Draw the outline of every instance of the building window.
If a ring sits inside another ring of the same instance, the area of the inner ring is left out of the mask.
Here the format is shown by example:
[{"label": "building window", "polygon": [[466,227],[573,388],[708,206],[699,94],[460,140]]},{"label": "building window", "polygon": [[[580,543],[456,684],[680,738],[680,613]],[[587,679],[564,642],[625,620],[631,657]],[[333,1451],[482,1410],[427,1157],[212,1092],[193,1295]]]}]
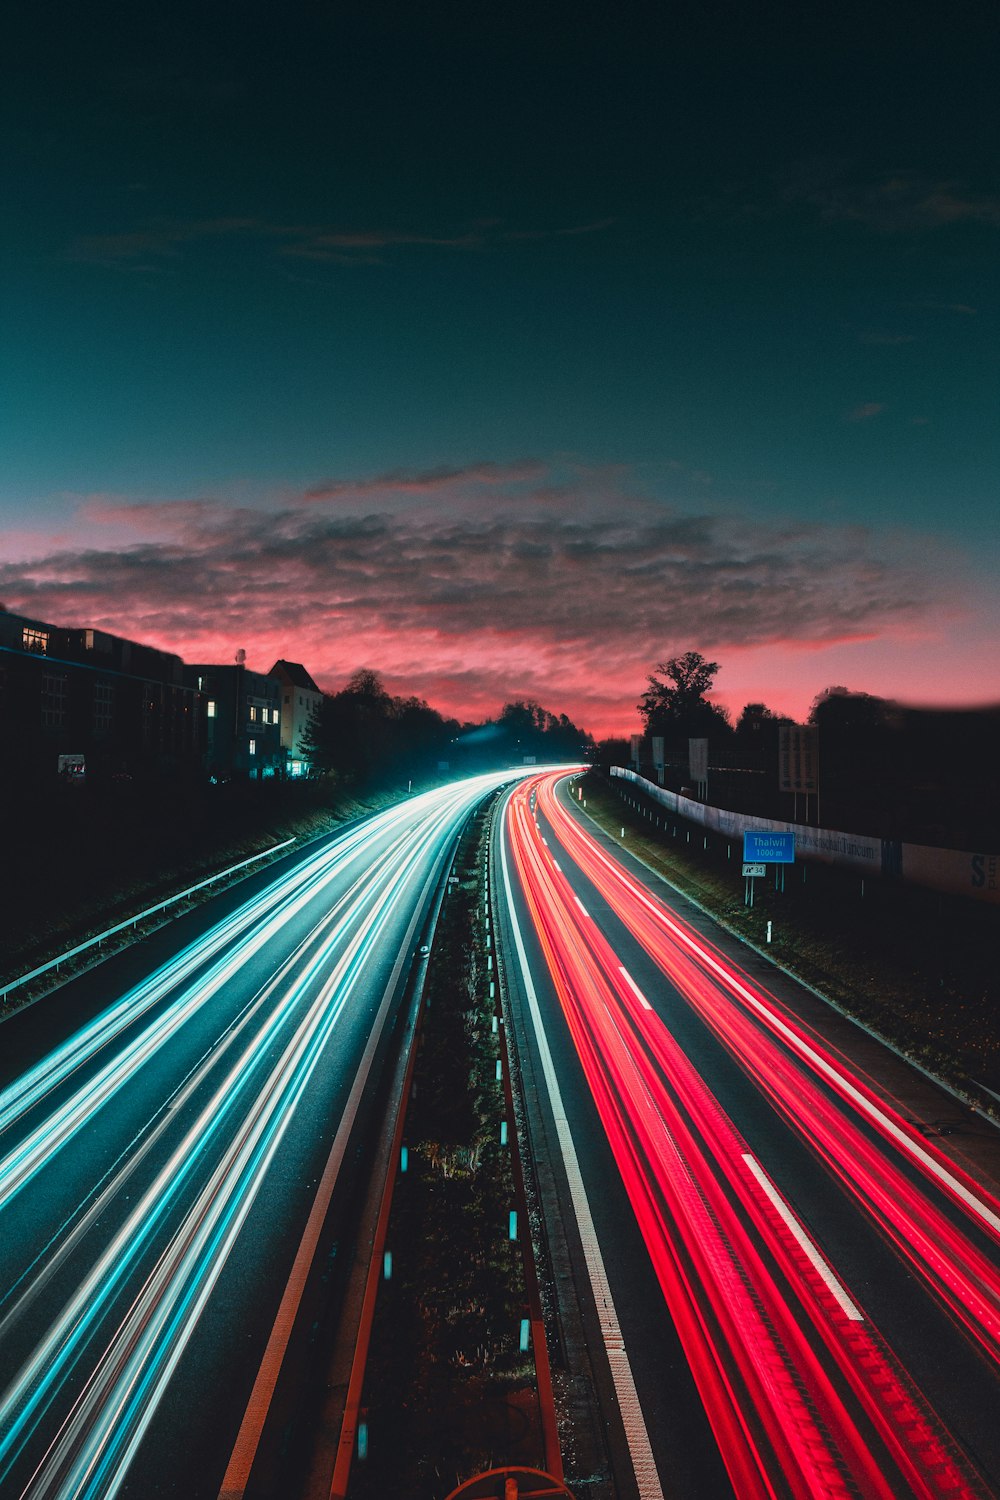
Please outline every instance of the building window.
[{"label": "building window", "polygon": [[114,702],[114,683],[99,681],[94,686],[93,707],[93,730],[96,735],[106,734],[111,731],[112,726]]},{"label": "building window", "polygon": [[257,719],[257,708],[255,705],[251,705],[249,711],[249,717],[251,722],[255,722]]},{"label": "building window", "polygon": [[66,721],[67,678],[65,674],[45,673],[42,682],[41,707],[42,727],[57,729],[64,729]]},{"label": "building window", "polygon": [[249,741],[249,754],[252,756],[256,755],[256,739],[252,738]]},{"label": "building window", "polygon": [[25,626],[22,630],[22,650],[39,654],[47,654],[48,646],[50,637],[48,632]]},{"label": "building window", "polygon": [[208,718],[212,718],[216,717],[216,701],[211,699],[207,701],[206,708],[206,713]]}]

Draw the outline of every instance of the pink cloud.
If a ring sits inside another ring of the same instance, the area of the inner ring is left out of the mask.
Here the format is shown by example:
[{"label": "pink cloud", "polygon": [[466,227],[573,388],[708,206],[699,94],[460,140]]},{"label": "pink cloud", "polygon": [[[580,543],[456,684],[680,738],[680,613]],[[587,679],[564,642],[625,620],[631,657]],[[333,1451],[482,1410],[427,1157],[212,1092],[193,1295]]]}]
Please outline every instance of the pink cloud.
[{"label": "pink cloud", "polygon": [[[328,481],[309,490],[307,502],[251,508],[213,499],[138,503],[102,496],[81,503],[77,544],[49,543],[29,557],[0,564],[0,596],[10,608],[58,623],[95,626],[176,651],[188,660],[229,660],[239,647],[262,669],[278,656],[302,660],[324,686],[335,687],[360,665],[380,669],[394,691],[417,693],[459,718],[494,713],[507,698],[530,696],[599,732],[635,727],[635,705],[654,662],[692,646],[724,662],[719,692],[736,710],[755,696],[797,714],[831,681],[853,681],[847,665],[925,659],[965,620],[957,583],[959,567],[942,544],[898,533],[884,537],[864,527],[784,523],[708,510],[685,514],[626,488],[615,472],[565,469],[555,484],[542,464],[527,462],[385,475],[363,481]],[[988,685],[980,666],[980,694],[1000,696],[1000,679]]]},{"label": "pink cloud", "polygon": [[491,486],[538,481],[547,474],[546,466],[537,460],[524,460],[517,463],[503,464],[486,462],[460,467],[442,467],[416,472],[393,471],[363,480],[331,480],[320,482],[305,491],[304,498],[309,501],[349,498],[360,496],[399,493],[434,495],[452,491],[458,486],[479,485]]}]

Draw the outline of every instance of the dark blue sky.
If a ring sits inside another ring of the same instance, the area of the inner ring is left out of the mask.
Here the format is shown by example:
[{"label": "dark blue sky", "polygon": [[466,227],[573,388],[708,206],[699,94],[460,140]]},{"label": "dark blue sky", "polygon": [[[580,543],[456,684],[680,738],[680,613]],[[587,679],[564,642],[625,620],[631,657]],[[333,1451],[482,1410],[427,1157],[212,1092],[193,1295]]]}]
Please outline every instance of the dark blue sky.
[{"label": "dark blue sky", "polygon": [[984,6],[513,5],[65,5],[22,5],[5,21],[0,519],[8,532],[0,594],[11,608],[140,635],[185,651],[300,656],[329,684],[362,663],[458,711],[524,692],[604,726],[629,723],[646,669],[691,645],[723,661],[720,688],[735,708],[751,696],[800,711],[831,681],[911,698],[1000,697],[997,502],[998,28]]}]

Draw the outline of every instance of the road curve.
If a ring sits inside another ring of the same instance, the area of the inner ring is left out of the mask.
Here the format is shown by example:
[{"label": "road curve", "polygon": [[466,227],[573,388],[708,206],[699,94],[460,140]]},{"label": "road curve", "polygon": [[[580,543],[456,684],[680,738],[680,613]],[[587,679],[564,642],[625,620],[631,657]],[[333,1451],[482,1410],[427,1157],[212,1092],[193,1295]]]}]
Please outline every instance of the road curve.
[{"label": "road curve", "polygon": [[[507,777],[477,777],[412,799],[310,849],[243,897],[229,893],[176,925],[177,943],[162,934],[4,1022],[0,1035],[0,1347],[0,1494],[25,1500],[105,1500],[113,1495],[188,1500],[216,1496],[319,1175],[381,1008],[384,1053],[410,965],[396,962],[413,944],[458,832],[474,804]],[[144,951],[157,955],[148,972],[137,972]]]},{"label": "road curve", "polygon": [[736,1496],[979,1496],[1000,1493],[1000,1451],[986,1414],[1000,1395],[1000,1203],[940,1150],[789,1006],[770,993],[597,840],[551,777],[523,783],[509,797],[505,846],[510,906],[522,912],[533,987],[546,998],[539,1017],[562,1064],[567,1111],[589,1146],[580,1154],[591,1200],[630,1214],[634,1233],[623,1251],[610,1222],[610,1292],[627,1308],[652,1267],[660,1311],[645,1288],[644,1316],[622,1321],[640,1407],[651,1412],[649,1436],[664,1494],[705,1493],[705,1474],[687,1479],[667,1458],[682,1443],[647,1372],[655,1371],[665,1312],[681,1347],[729,1486]]}]

